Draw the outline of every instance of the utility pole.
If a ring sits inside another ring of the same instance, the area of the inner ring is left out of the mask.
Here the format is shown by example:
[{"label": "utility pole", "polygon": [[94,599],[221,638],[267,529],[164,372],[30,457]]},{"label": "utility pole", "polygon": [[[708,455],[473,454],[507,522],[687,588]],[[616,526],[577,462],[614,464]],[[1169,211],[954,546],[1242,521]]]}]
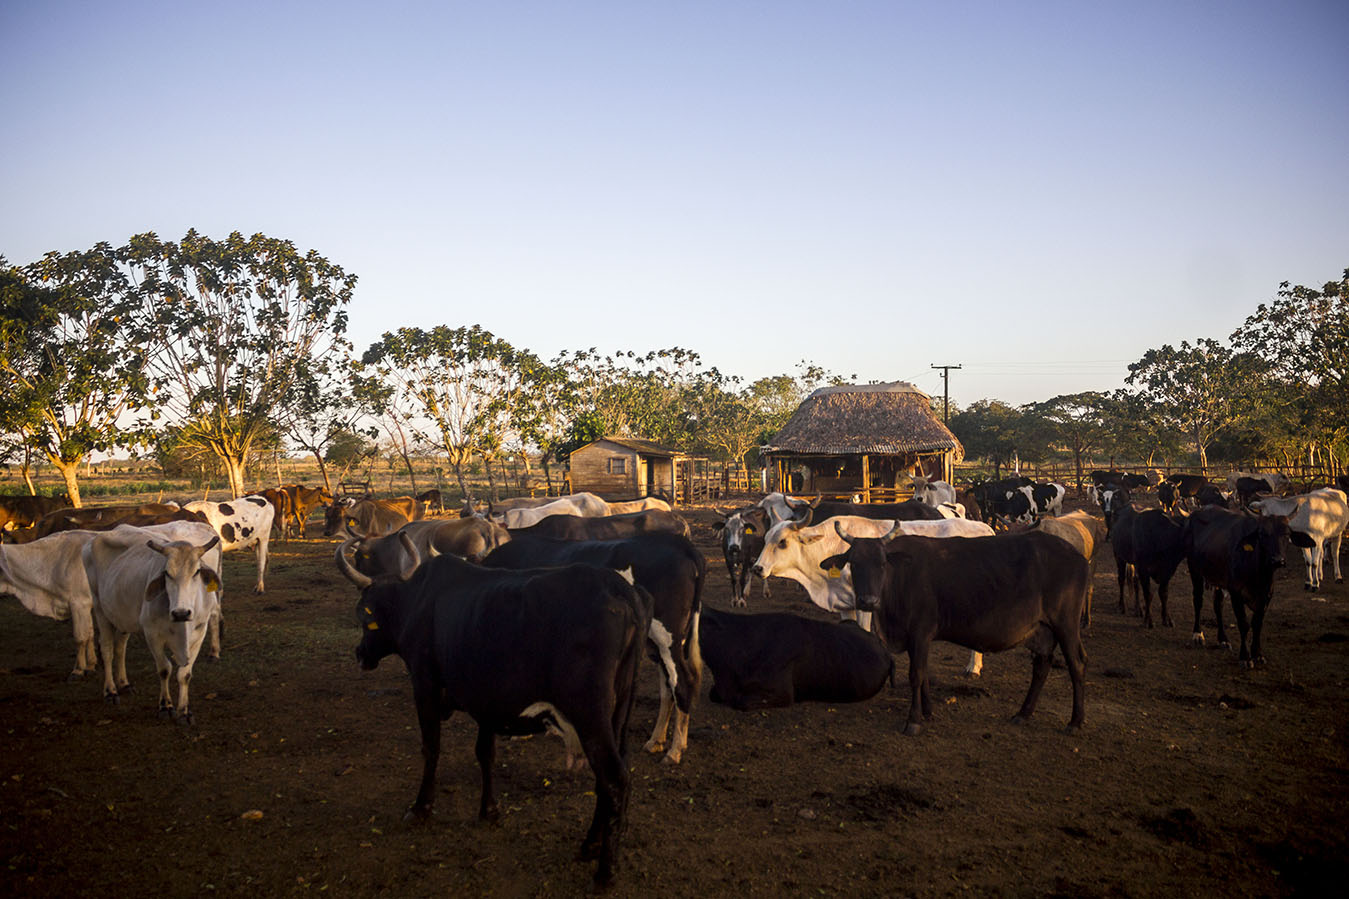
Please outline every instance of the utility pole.
[{"label": "utility pole", "polygon": [[949,422],[949,371],[952,369],[961,369],[962,365],[934,365],[929,366],[933,369],[941,369],[944,386],[944,408],[943,423]]}]

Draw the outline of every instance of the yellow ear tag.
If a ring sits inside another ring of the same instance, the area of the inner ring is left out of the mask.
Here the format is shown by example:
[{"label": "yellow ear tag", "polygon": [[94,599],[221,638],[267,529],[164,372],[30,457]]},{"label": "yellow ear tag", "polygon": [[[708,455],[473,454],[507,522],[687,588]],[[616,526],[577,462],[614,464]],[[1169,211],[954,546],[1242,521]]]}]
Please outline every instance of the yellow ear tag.
[{"label": "yellow ear tag", "polygon": [[746,526],[745,533],[751,535],[755,533],[755,530],[753,526]]},{"label": "yellow ear tag", "polygon": [[371,631],[378,630],[379,628],[378,624],[372,620],[366,625],[366,629]]},{"label": "yellow ear tag", "polygon": [[827,571],[829,578],[837,578],[841,577],[841,569],[837,567],[832,567]]},{"label": "yellow ear tag", "polygon": [[1245,552],[1253,552],[1254,548],[1253,544],[1246,543],[1241,545],[1241,549]]},{"label": "yellow ear tag", "polygon": [[373,615],[373,612],[371,608],[367,607],[363,607],[363,611],[367,614]]}]

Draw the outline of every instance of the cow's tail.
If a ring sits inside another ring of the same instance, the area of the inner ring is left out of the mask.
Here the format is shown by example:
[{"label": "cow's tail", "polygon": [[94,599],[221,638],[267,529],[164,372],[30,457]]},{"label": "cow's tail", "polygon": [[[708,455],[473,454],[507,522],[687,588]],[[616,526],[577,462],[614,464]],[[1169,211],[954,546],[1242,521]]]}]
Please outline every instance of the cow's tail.
[{"label": "cow's tail", "polygon": [[703,662],[699,636],[700,626],[702,593],[706,581],[707,569],[706,561],[701,552],[695,551],[690,555],[695,565],[695,585],[690,613],[691,621],[685,639],[683,650],[693,677],[693,692],[695,696],[700,685],[703,671]]}]

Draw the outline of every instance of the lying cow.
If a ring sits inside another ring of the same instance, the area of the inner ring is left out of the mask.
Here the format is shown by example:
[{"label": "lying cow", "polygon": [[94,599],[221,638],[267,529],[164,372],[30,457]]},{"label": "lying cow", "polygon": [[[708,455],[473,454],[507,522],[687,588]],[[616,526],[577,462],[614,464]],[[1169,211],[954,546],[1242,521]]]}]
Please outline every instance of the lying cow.
[{"label": "lying cow", "polygon": [[72,507],[68,495],[63,494],[59,497],[16,495],[0,495],[0,531],[32,527],[43,516],[62,509]]},{"label": "lying cow", "polygon": [[[1186,519],[1184,534],[1187,561],[1192,581],[1195,617],[1191,644],[1203,645],[1204,637],[1200,619],[1205,584],[1214,588],[1213,602],[1220,646],[1229,647],[1222,615],[1222,593],[1228,591],[1239,629],[1241,641],[1239,660],[1243,668],[1265,664],[1261,641],[1264,619],[1272,594],[1272,583],[1276,571],[1285,564],[1282,543],[1288,526],[1282,518],[1257,518],[1215,507],[1204,507]],[[1247,651],[1247,605],[1253,612],[1251,645]]]},{"label": "lying cow", "polygon": [[905,734],[917,735],[931,715],[927,666],[932,640],[945,640],[982,652],[998,652],[1023,644],[1032,652],[1032,679],[1023,705],[1012,721],[1021,722],[1032,716],[1057,646],[1061,651],[1073,686],[1073,703],[1068,732],[1076,732],[1084,722],[1085,653],[1079,631],[1089,574],[1086,560],[1062,539],[1043,532],[952,540],[900,535],[898,524],[892,533],[880,538],[851,538],[839,529],[848,551],[820,562],[821,569],[837,570],[850,565],[859,609],[877,612],[884,638],[892,650],[908,652],[911,702]]},{"label": "lying cow", "polygon": [[[572,541],[543,537],[519,537],[491,553],[483,562],[486,567],[519,569],[583,563],[631,573],[635,583],[650,594],[654,603],[648,642],[649,654],[660,670],[660,707],[651,737],[643,748],[650,753],[666,752],[664,762],[678,765],[687,746],[691,710],[699,689],[703,667],[697,651],[702,592],[707,570],[705,559],[689,540],[677,534],[650,533],[616,540]],[[674,729],[667,751],[666,736],[673,714]]]},{"label": "lying cow", "polygon": [[860,629],[854,621],[820,621],[786,613],[736,614],[705,608],[699,630],[702,659],[714,680],[709,699],[739,710],[787,706],[800,701],[852,702],[870,699],[893,677],[893,658],[879,638]]},{"label": "lying cow", "polygon": [[422,507],[413,496],[404,496],[391,499],[381,499],[344,497],[333,502],[326,511],[323,537],[337,536],[344,531],[356,533],[361,536],[376,537],[393,533],[406,524],[423,518]]},{"label": "lying cow", "polygon": [[579,493],[557,499],[537,507],[512,509],[499,516],[498,521],[510,530],[528,528],[551,516],[560,515],[583,517],[595,517],[606,516],[610,514],[609,504],[597,495],[590,493]]},{"label": "lying cow", "polygon": [[1323,580],[1323,566],[1327,554],[1331,557],[1336,584],[1343,582],[1339,557],[1343,534],[1349,526],[1349,503],[1344,492],[1335,488],[1325,488],[1306,494],[1284,498],[1271,497],[1256,501],[1250,507],[1261,515],[1286,518],[1291,542],[1302,550],[1306,567],[1305,590],[1319,591]]},{"label": "lying cow", "polygon": [[[124,526],[96,536],[83,549],[83,562],[93,597],[93,609],[103,658],[105,699],[115,703],[129,688],[125,664],[126,643],[132,630],[142,631],[155,662],[159,680],[159,711],[185,724],[192,724],[188,687],[196,658],[219,605],[220,537],[214,533],[203,545],[190,541],[166,541],[150,530]],[[174,704],[169,683],[177,664],[178,700]]]},{"label": "lying cow", "polygon": [[492,785],[496,734],[540,733],[547,725],[561,732],[570,747],[579,745],[595,774],[595,811],[580,852],[582,858],[599,858],[594,882],[602,886],[611,882],[629,789],[626,738],[644,642],[652,617],[651,598],[617,573],[587,565],[517,571],[486,569],[450,556],[439,556],[416,568],[411,578],[371,580],[348,566],[343,571],[362,591],[356,610],[363,634],[355,654],[363,670],[372,670],[389,654],[399,654],[408,668],[421,733],[424,764],[419,792],[406,817],[425,820],[432,812],[442,722],[457,710],[465,710],[479,724],[475,750],[481,773],[480,819],[489,820],[498,816]]}]

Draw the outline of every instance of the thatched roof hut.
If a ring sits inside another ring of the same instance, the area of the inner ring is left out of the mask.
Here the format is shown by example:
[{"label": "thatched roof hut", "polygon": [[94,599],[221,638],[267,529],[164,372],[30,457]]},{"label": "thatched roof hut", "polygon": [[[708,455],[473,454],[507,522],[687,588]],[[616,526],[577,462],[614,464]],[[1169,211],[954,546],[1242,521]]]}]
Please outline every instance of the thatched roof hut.
[{"label": "thatched roof hut", "polygon": [[830,494],[863,494],[865,500],[887,499],[909,487],[911,475],[921,474],[930,478],[951,480],[953,464],[963,458],[963,446],[932,411],[929,396],[908,382],[893,382],[873,385],[827,387],[814,391],[800,406],[784,427],[761,450],[761,457],[778,467],[778,485],[792,486],[789,473],[799,474],[800,486],[794,489]]}]

